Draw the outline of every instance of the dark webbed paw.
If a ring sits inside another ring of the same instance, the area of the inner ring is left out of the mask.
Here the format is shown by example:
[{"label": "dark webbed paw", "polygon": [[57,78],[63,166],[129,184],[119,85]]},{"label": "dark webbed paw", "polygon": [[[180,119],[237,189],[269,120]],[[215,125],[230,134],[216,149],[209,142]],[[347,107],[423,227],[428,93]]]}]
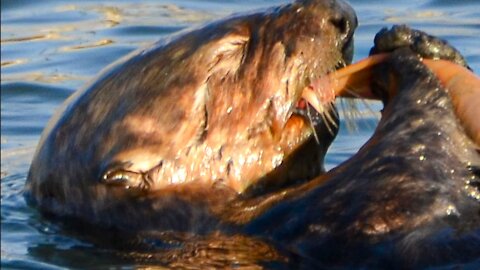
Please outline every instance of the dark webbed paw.
[{"label": "dark webbed paw", "polygon": [[374,47],[371,49],[370,54],[375,54],[387,52],[392,52],[397,49],[407,47],[420,56],[424,58],[433,59],[439,59],[448,60],[463,66],[471,70],[466,61],[459,51],[445,41],[436,37],[430,35],[422,31],[412,29],[405,25],[395,25],[390,29],[384,28],[377,33],[374,40]]},{"label": "dark webbed paw", "polygon": [[[370,55],[382,53],[393,53],[389,62],[393,61],[397,61],[409,54],[416,55],[421,58],[447,60],[465,67],[471,70],[466,61],[459,51],[445,41],[419,30],[412,29],[405,25],[396,25],[389,28],[384,28],[377,33],[374,40],[374,47],[370,50]],[[389,75],[395,69],[393,63],[383,63],[374,68],[375,80],[372,81],[372,91],[383,100],[385,105],[390,98],[388,89],[391,88],[392,81]],[[408,81],[414,79],[415,75],[407,71],[402,72],[397,72],[396,81]],[[402,65],[397,65],[396,68],[405,69]]]}]

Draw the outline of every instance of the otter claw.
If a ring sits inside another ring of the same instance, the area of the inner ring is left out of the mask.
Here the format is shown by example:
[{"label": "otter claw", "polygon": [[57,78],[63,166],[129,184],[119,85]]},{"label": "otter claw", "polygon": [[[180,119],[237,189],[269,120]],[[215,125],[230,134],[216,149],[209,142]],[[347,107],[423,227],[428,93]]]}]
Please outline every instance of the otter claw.
[{"label": "otter claw", "polygon": [[405,47],[409,48],[423,58],[439,60],[440,59],[450,61],[472,70],[468,65],[465,59],[459,51],[442,39],[432,36],[422,31],[412,29],[405,25],[395,25],[390,29],[384,28],[377,33],[374,40],[374,47],[370,50],[370,55],[379,53],[392,52],[397,49]]}]

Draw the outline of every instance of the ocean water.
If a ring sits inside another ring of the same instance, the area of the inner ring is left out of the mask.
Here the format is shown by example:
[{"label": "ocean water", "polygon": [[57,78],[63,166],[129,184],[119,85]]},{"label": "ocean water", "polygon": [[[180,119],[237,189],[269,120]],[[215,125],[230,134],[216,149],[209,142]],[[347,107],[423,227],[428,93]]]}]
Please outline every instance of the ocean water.
[{"label": "ocean water", "polygon": [[[61,228],[41,218],[37,212],[26,205],[22,196],[22,190],[33,153],[42,130],[56,108],[78,88],[90,80],[105,66],[133,50],[187,27],[237,12],[261,8],[287,2],[280,0],[234,0],[230,1],[208,0],[153,0],[143,1],[125,0],[95,0],[77,1],[55,0],[1,0],[1,269],[98,269],[111,268],[128,269],[136,266],[135,262],[130,261],[116,255],[114,251],[99,248],[62,233]],[[447,40],[462,52],[476,73],[480,74],[480,0],[407,0],[399,1],[377,0],[350,0],[357,13],[360,25],[355,35],[355,60],[365,57],[372,45],[374,34],[383,27],[404,23]],[[327,167],[332,168],[355,153],[374,131],[379,103],[360,104],[356,117],[347,121],[342,121],[341,131],[327,157]],[[354,124],[355,128],[347,128],[346,122]]]}]

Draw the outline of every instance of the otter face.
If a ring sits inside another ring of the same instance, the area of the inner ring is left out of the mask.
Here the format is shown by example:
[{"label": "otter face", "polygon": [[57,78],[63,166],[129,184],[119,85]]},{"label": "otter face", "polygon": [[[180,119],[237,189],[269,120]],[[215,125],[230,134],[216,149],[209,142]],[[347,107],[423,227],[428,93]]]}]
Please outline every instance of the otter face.
[{"label": "otter face", "polygon": [[[52,200],[63,203],[65,208],[77,209],[96,201],[96,206],[108,204],[109,200],[133,190],[156,193],[174,185],[181,187],[193,182],[210,186],[220,183],[236,193],[241,193],[279,167],[295,153],[303,155],[311,152],[312,160],[303,159],[304,164],[287,163],[294,168],[287,176],[277,176],[278,181],[311,177],[320,172],[325,152],[336,132],[335,114],[334,108],[326,103],[324,112],[306,118],[308,108],[301,100],[302,90],[313,80],[351,61],[352,37],[356,24],[355,12],[343,2],[322,0],[300,1],[284,6],[242,16],[236,15],[175,36],[138,53],[105,73],[97,81],[69,101],[63,114],[56,118],[45,131],[30,170],[26,188],[36,202]],[[309,151],[300,151],[298,147],[310,141]],[[311,138],[315,128],[319,140],[317,145]]]}]

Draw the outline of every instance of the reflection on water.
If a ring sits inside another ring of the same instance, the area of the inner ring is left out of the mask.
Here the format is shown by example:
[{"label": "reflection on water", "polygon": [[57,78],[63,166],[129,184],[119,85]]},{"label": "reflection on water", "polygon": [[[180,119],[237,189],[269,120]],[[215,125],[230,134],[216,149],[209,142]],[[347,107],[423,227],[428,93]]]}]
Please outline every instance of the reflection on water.
[{"label": "reflection on water", "polygon": [[[62,232],[53,224],[41,219],[36,211],[27,207],[21,195],[29,164],[41,132],[54,110],[76,89],[96,75],[102,68],[135,49],[157,40],[163,36],[180,30],[233,12],[249,10],[286,2],[279,0],[267,0],[219,1],[215,0],[143,1],[139,3],[133,0],[111,1],[90,0],[77,2],[57,0],[42,1],[2,0],[1,5],[1,225],[2,234],[1,245],[2,268],[32,268],[51,269],[74,268],[92,268],[149,266],[136,256],[126,256],[107,249],[96,248],[89,244]],[[356,59],[366,56],[371,46],[374,34],[381,28],[392,24],[405,23],[447,39],[464,54],[477,74],[480,69],[480,2],[473,0],[434,0],[412,1],[351,0],[352,4],[359,14],[360,26],[356,34]],[[352,155],[373,131],[376,116],[371,114],[364,115],[362,109],[359,116],[350,117],[358,129],[350,134],[342,121],[342,130],[327,158],[327,167],[331,168]],[[205,247],[201,239],[190,252],[199,252],[189,258],[203,258],[222,245],[241,242],[243,247],[252,247],[268,260],[282,255],[270,253],[268,245],[244,238],[224,239],[218,236],[216,245]],[[181,264],[191,247],[185,247],[181,253],[171,251],[167,265]],[[248,249],[224,256],[242,256]],[[378,111],[378,104],[371,105],[373,111]],[[345,110],[346,115],[356,112]]]}]

